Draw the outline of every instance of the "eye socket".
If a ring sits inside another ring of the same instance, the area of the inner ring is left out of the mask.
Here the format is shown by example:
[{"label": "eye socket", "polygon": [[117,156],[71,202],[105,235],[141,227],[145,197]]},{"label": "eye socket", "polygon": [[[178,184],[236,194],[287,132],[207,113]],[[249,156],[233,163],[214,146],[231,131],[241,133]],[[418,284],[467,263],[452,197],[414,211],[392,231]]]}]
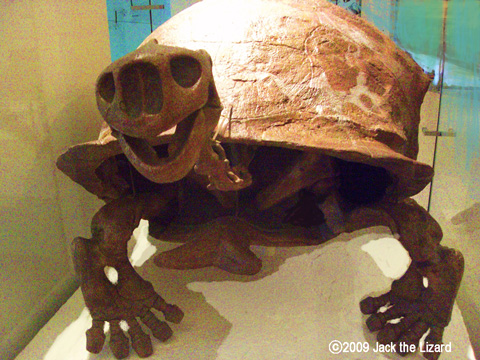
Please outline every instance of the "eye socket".
[{"label": "eye socket", "polygon": [[113,74],[111,73],[105,73],[99,80],[97,86],[99,95],[100,95],[102,99],[111,104],[113,100],[116,92]]},{"label": "eye socket", "polygon": [[202,74],[202,70],[199,61],[191,57],[187,56],[179,56],[174,58],[170,62],[170,67],[171,73],[173,78],[177,84],[184,88],[189,88],[196,84],[200,78]]}]

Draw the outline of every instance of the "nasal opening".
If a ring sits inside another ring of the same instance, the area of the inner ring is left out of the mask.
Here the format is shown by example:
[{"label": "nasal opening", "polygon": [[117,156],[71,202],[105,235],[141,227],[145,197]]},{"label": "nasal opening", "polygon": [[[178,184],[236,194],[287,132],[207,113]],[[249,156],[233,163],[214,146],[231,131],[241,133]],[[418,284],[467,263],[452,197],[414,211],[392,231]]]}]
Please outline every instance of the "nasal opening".
[{"label": "nasal opening", "polygon": [[149,114],[157,114],[162,110],[163,102],[162,81],[158,69],[152,64],[144,62],[140,62],[127,65],[120,71],[119,77],[119,81],[122,91],[122,97],[120,105],[122,110],[130,117],[139,117],[142,113]]}]

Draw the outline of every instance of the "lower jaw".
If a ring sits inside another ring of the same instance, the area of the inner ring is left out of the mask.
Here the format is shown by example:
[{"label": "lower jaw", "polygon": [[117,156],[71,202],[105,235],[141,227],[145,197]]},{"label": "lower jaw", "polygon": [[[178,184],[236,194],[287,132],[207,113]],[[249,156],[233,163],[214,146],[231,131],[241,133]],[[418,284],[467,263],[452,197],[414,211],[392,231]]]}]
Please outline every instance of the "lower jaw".
[{"label": "lower jaw", "polygon": [[117,137],[122,150],[127,158],[137,170],[141,174],[149,180],[158,183],[169,183],[177,181],[184,177],[194,166],[205,143],[210,135],[210,131],[206,127],[205,119],[202,111],[199,110],[178,123],[176,131],[171,143],[169,145],[169,156],[161,159],[147,140],[131,137],[118,133]]}]

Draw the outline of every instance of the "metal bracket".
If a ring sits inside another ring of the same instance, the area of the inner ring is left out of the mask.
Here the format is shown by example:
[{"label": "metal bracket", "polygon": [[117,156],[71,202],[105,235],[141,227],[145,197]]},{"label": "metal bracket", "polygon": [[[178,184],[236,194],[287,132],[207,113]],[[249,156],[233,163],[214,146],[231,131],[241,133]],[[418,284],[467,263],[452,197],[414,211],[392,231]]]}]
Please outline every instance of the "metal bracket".
[{"label": "metal bracket", "polygon": [[150,5],[146,6],[131,6],[131,10],[149,10],[164,9],[164,5]]},{"label": "metal bracket", "polygon": [[422,128],[422,133],[426,136],[433,136],[437,137],[441,136],[454,137],[456,136],[456,134],[452,128],[450,128],[446,131],[439,131],[429,130],[425,127]]}]

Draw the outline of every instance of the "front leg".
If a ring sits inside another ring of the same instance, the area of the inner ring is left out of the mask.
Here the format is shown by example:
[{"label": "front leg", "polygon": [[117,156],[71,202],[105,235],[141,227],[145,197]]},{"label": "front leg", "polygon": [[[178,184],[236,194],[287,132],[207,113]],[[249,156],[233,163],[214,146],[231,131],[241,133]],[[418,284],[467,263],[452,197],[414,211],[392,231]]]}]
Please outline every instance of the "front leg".
[{"label": "front leg", "polygon": [[[443,333],[450,320],[454,303],[463,273],[464,263],[462,254],[455,250],[438,245],[443,235],[439,225],[427,212],[413,200],[409,199],[398,203],[382,206],[395,222],[402,243],[412,258],[412,262],[406,273],[399,279],[393,282],[391,291],[379,297],[368,297],[360,303],[361,311],[365,314],[371,314],[367,321],[368,328],[372,331],[378,331],[377,339],[381,344],[396,343],[411,344],[418,348],[420,338],[429,330],[430,331],[421,350],[424,357],[430,360],[436,360],[440,356]],[[386,305],[390,307],[384,312],[377,311]],[[402,319],[397,323],[390,323],[394,319]]]},{"label": "front leg", "polygon": [[[123,358],[129,355],[129,341],[120,327],[120,321],[126,321],[133,348],[140,357],[147,357],[153,353],[151,341],[148,335],[141,329],[137,317],[150,329],[153,336],[162,341],[166,340],[172,335],[172,331],[166,322],[159,321],[150,309],[160,310],[164,315],[166,320],[176,323],[181,321],[183,313],[177,306],[168,304],[155,292],[151,283],[142,279],[133,268],[128,259],[127,250],[127,243],[142,218],[148,218],[156,215],[168,208],[169,201],[165,196],[158,194],[146,194],[131,198],[122,198],[108,203],[97,212],[92,221],[92,239],[76,238],[73,243],[73,254],[75,269],[80,279],[82,292],[93,319],[92,327],[87,331],[87,350],[93,353],[98,353],[102,350],[105,339],[103,328],[105,320],[110,323],[110,346],[113,353],[117,358]],[[105,273],[105,267],[113,267],[118,272],[118,281],[114,284],[110,282]]]}]

